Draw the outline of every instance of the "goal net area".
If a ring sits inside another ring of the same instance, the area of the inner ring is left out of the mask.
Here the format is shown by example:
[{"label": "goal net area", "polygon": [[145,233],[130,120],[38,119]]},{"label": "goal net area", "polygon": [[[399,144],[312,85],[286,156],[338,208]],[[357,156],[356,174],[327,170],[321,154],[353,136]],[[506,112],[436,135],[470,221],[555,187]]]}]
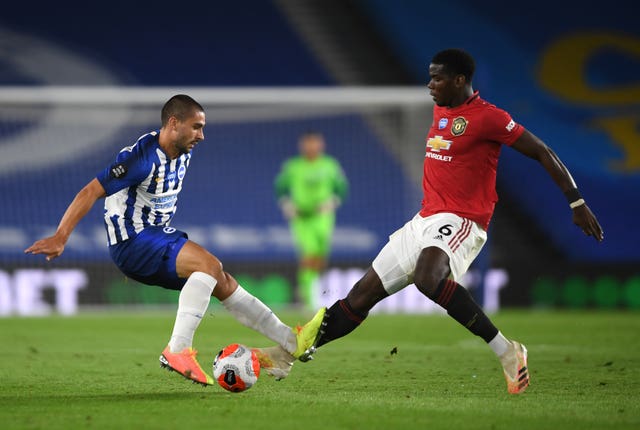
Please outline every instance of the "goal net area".
[{"label": "goal net area", "polygon": [[340,161],[349,183],[349,193],[337,213],[329,266],[322,279],[325,284],[317,299],[339,295],[350,288],[355,276],[367,267],[391,234],[419,210],[421,168],[424,155],[424,139],[431,123],[432,102],[424,87],[378,88],[198,88],[94,87],[0,87],[0,183],[4,204],[0,221],[0,314],[74,313],[79,305],[174,303],[175,294],[158,288],[144,286],[125,278],[110,261],[102,217],[102,202],[98,202],[76,228],[61,257],[52,262],[22,253],[34,241],[53,233],[60,218],[78,191],[114,160],[119,150],[134,143],[140,135],[159,128],[161,106],[174,94],[188,94],[204,106],[206,115],[205,138],[194,150],[172,226],[187,232],[190,238],[214,253],[245,287],[271,305],[295,303],[297,258],[288,225],[280,210],[274,190],[274,180],[285,160],[298,154],[298,136],[311,130],[324,135],[327,153]]}]

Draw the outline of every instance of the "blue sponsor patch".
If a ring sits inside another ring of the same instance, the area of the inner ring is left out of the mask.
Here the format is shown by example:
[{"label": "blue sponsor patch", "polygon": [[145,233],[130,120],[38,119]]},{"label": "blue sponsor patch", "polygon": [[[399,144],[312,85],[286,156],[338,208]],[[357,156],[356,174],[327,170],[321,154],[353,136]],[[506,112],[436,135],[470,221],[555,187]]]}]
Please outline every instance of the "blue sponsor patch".
[{"label": "blue sponsor patch", "polygon": [[442,130],[443,129],[447,126],[448,122],[448,119],[446,118],[441,118],[438,123],[438,129]]}]

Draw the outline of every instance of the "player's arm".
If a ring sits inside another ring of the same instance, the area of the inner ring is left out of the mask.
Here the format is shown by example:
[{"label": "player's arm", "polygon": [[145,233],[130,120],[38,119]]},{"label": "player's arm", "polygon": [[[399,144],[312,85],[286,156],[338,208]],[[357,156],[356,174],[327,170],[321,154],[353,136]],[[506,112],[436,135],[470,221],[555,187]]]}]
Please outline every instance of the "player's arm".
[{"label": "player's arm", "polygon": [[290,191],[291,173],[291,161],[286,161],[282,166],[274,181],[274,189],[277,199],[280,199],[288,195]]},{"label": "player's arm", "polygon": [[73,230],[81,219],[88,213],[98,199],[104,197],[106,194],[105,190],[98,180],[95,178],[78,192],[74,199],[67,208],[62,218],[54,235],[37,241],[23,252],[34,254],[45,254],[47,261],[55,258],[62,254],[66,243]]},{"label": "player's arm", "polygon": [[319,208],[319,213],[334,212],[345,200],[348,193],[348,181],[340,164],[334,159],[332,159],[333,169],[333,174],[330,179],[331,183],[332,195],[330,200],[322,203]]},{"label": "player's arm", "polygon": [[291,161],[287,161],[283,165],[274,182],[275,193],[278,200],[278,203],[285,218],[290,219],[294,217],[297,213],[297,209],[292,201],[290,197],[291,175],[292,165]]},{"label": "player's arm", "polygon": [[336,161],[336,167],[334,181],[334,193],[336,197],[340,199],[341,202],[345,200],[348,194],[349,187],[349,183],[347,178],[341,165]]},{"label": "player's arm", "polygon": [[578,191],[576,184],[574,180],[566,167],[552,149],[547,146],[543,141],[527,130],[525,129],[521,136],[513,143],[512,147],[521,153],[539,162],[545,169],[567,198],[573,211],[573,222],[582,229],[585,234],[593,237],[599,241],[603,240],[603,231],[598,221]]}]

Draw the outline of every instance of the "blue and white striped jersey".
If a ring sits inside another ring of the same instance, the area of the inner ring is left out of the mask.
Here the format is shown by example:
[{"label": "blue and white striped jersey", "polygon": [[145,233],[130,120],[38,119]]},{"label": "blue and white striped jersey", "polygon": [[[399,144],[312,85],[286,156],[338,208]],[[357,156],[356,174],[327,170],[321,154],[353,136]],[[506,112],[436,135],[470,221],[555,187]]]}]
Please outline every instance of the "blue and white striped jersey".
[{"label": "blue and white striped jersey", "polygon": [[107,231],[109,245],[113,245],[134,237],[147,226],[167,226],[177,210],[177,200],[190,160],[191,154],[182,154],[172,161],[161,148],[158,141],[160,131],[153,131],[140,137],[134,145],[123,148],[112,165],[96,176],[106,191],[107,195],[104,208],[104,219]]}]

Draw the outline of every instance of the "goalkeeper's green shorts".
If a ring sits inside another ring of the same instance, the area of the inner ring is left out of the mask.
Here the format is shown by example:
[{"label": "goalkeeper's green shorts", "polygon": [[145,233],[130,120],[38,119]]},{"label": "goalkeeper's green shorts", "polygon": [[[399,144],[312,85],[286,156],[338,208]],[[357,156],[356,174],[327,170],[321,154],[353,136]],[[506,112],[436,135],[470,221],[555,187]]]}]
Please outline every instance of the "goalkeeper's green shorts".
[{"label": "goalkeeper's green shorts", "polygon": [[308,217],[297,217],[292,220],[290,225],[295,246],[299,255],[303,257],[325,257],[329,255],[331,248],[331,242],[335,221],[335,214],[330,213],[328,214],[320,214]]}]

